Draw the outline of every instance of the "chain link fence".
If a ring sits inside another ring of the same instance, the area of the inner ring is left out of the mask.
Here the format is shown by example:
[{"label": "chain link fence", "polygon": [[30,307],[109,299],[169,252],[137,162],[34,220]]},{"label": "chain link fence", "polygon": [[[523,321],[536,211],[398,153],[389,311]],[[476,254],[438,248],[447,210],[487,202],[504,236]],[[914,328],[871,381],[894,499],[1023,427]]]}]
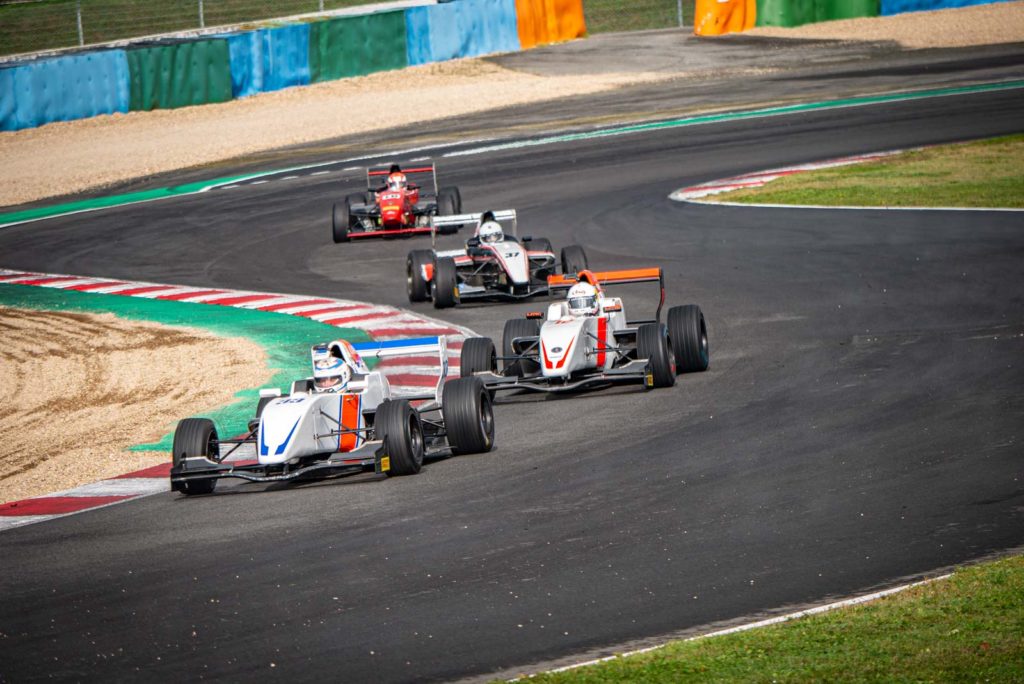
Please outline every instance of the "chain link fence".
[{"label": "chain link fence", "polygon": [[[143,36],[264,20],[280,17],[342,9],[371,3],[376,0],[0,0],[0,55],[6,55],[108,42]],[[676,27],[693,23],[694,0],[584,0],[584,10],[589,33]]]}]

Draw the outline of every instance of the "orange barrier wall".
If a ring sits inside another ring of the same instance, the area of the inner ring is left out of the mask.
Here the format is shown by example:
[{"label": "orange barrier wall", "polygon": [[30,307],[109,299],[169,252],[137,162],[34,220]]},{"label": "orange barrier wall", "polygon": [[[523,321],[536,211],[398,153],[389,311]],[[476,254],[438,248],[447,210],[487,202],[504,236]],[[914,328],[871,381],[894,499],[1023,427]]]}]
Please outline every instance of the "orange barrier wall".
[{"label": "orange barrier wall", "polygon": [[518,32],[522,50],[539,45],[569,40],[584,36],[586,31],[582,0],[515,0],[518,24]]},{"label": "orange barrier wall", "polygon": [[726,33],[744,31],[754,27],[757,15],[756,0],[696,0],[694,23],[694,34],[699,35],[720,35]]}]

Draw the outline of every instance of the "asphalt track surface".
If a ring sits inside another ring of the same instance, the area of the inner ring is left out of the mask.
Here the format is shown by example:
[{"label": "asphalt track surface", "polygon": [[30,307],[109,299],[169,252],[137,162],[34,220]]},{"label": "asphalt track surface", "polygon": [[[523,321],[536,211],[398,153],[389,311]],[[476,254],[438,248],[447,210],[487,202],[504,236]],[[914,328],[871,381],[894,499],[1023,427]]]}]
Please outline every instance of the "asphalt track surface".
[{"label": "asphalt track surface", "polygon": [[[682,205],[666,199],[677,188],[714,178],[836,156],[1015,132],[1024,128],[1024,91],[1014,90],[660,131],[443,160],[443,182],[460,185],[468,209],[517,207],[523,232],[586,246],[593,267],[663,266],[669,304],[699,303],[709,319],[712,368],[664,390],[619,389],[565,398],[505,397],[497,408],[497,447],[492,453],[430,463],[419,476],[378,482],[358,478],[298,487],[221,486],[216,495],[186,499],[171,493],[6,532],[0,539],[0,679],[178,680],[200,678],[368,681],[430,681],[506,675],[643,644],[706,627],[866,591],[1024,544],[1023,387],[1024,383],[1024,221],[1020,213],[769,210]],[[413,240],[333,246],[328,239],[330,202],[348,188],[335,172],[0,229],[3,267],[344,297],[404,306],[404,254],[425,243]],[[469,305],[442,316],[497,338],[504,320],[543,305]],[[640,285],[623,290],[632,317],[653,309],[655,292]],[[837,88],[827,79],[806,86],[827,95]],[[293,163],[316,157],[295,149]],[[918,83],[912,72],[891,83]]]}]

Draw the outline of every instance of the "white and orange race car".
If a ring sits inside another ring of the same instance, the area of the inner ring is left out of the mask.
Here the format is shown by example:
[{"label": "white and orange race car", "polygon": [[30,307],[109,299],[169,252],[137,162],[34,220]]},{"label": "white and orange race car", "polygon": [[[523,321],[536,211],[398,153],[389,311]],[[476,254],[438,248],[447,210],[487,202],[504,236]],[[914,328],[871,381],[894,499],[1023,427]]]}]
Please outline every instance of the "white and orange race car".
[{"label": "white and orange race car", "polygon": [[452,307],[466,300],[518,300],[549,293],[548,276],[560,273],[576,273],[589,267],[585,251],[579,245],[568,245],[561,250],[560,258],[556,257],[550,241],[545,238],[528,236],[518,237],[516,210],[508,210],[434,217],[431,222],[438,233],[457,225],[475,225],[474,233],[461,249],[441,250],[414,250],[409,253],[406,268],[408,297],[411,302],[432,300],[436,308]]},{"label": "white and orange race car", "polygon": [[[508,320],[504,327],[501,356],[497,355],[494,343],[490,338],[468,338],[461,352],[460,369],[462,377],[480,377],[489,391],[516,390],[558,392],[619,383],[641,383],[647,388],[674,386],[678,373],[705,371],[709,366],[709,348],[706,322],[700,307],[693,304],[669,308],[665,325],[660,320],[665,297],[663,273],[660,267],[602,272],[581,271],[574,275],[552,275],[547,279],[551,290],[568,290],[566,299],[549,305],[546,317],[537,312],[522,318]],[[627,321],[622,300],[604,293],[607,284],[658,282],[660,286],[660,299],[654,319]]]}]

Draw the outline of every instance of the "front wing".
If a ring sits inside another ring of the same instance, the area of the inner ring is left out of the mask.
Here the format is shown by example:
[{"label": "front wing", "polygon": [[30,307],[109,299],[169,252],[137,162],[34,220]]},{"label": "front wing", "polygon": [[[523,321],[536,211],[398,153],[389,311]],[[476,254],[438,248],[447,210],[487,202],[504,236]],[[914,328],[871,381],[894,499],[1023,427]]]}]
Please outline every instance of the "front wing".
[{"label": "front wing", "polygon": [[642,384],[647,388],[653,387],[653,377],[647,360],[634,360],[617,367],[605,370],[596,370],[580,374],[563,382],[557,378],[547,378],[540,374],[524,376],[507,376],[494,373],[480,373],[476,375],[482,378],[488,390],[497,391],[526,390],[526,391],[555,393],[573,391],[595,386],[613,384]]}]

